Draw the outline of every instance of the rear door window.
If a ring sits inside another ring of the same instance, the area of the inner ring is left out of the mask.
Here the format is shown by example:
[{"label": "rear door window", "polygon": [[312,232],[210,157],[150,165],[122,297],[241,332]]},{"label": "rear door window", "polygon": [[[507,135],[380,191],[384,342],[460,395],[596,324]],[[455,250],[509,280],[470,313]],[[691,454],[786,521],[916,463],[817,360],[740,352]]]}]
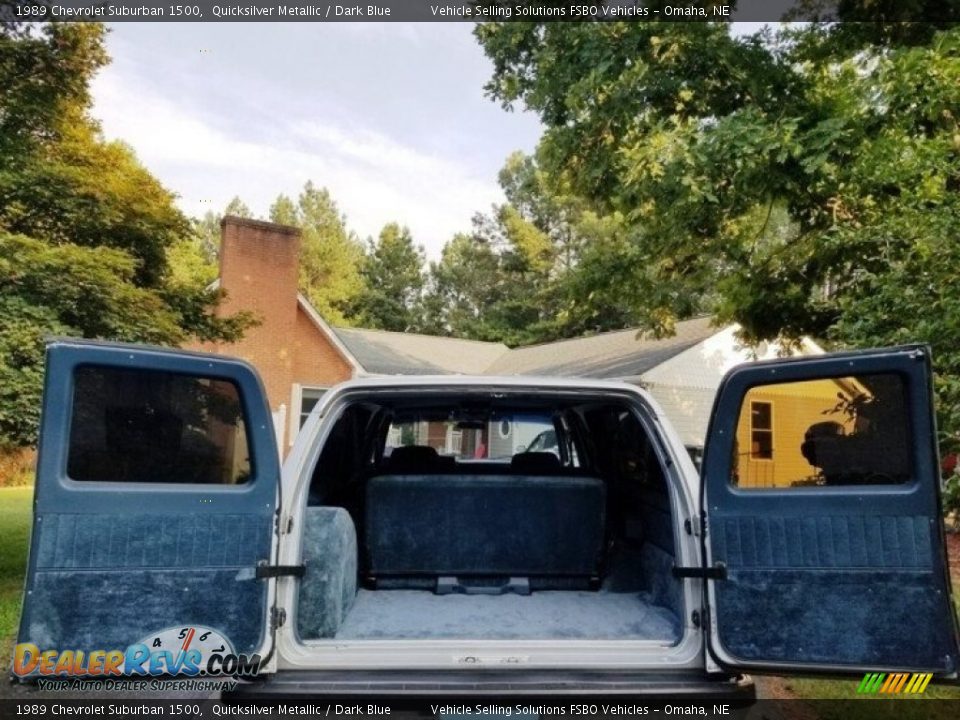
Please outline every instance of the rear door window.
[{"label": "rear door window", "polygon": [[69,478],[82,482],[162,482],[233,485],[247,483],[252,473],[246,423],[238,389],[231,381],[152,370],[91,366],[80,366],[75,371],[67,469]]},{"label": "rear door window", "polygon": [[737,427],[731,483],[737,487],[751,489],[772,489],[856,485],[895,485],[907,482],[911,476],[910,457],[912,453],[911,425],[904,379],[896,374],[874,374],[766,384],[752,387],[744,397]]}]

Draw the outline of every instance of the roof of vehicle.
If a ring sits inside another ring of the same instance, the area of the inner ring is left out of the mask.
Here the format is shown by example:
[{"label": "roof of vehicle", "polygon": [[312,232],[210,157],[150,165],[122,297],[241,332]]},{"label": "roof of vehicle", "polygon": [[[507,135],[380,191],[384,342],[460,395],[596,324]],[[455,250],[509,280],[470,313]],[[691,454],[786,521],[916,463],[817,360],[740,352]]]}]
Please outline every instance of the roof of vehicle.
[{"label": "roof of vehicle", "polygon": [[504,376],[443,374],[441,375],[422,375],[366,376],[346,381],[336,386],[337,390],[348,391],[358,389],[405,389],[422,387],[439,388],[450,388],[531,389],[583,391],[627,391],[632,393],[643,392],[637,386],[622,381],[586,378],[569,378],[534,376]]}]

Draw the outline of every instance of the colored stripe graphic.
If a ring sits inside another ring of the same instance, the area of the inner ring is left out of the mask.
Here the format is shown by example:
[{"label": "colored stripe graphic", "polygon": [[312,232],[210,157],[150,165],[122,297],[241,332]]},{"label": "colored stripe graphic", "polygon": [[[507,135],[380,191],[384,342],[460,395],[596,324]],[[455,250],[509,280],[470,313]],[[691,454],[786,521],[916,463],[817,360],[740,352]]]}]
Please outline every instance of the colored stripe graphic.
[{"label": "colored stripe graphic", "polygon": [[868,694],[877,693],[887,674],[881,673],[868,673],[864,678],[857,692]]},{"label": "colored stripe graphic", "polygon": [[879,692],[884,693],[890,692],[892,687],[894,687],[899,679],[900,675],[895,673],[888,676],[888,677],[882,686]]},{"label": "colored stripe graphic", "polygon": [[925,691],[932,678],[932,673],[894,673],[890,674],[882,673],[866,673],[857,688],[856,692],[862,694],[920,694]]}]

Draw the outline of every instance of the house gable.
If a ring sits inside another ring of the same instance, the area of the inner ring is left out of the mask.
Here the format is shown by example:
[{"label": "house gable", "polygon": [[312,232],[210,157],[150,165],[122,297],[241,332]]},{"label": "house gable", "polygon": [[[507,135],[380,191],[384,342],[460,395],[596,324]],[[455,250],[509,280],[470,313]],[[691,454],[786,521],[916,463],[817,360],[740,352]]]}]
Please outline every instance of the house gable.
[{"label": "house gable", "polygon": [[[717,331],[707,338],[659,364],[637,377],[623,379],[638,383],[652,394],[671,421],[687,447],[703,447],[715,397],[725,373],[737,365],[756,360],[771,359],[796,352],[789,352],[777,343],[765,343],[756,348],[744,347],[735,336],[740,326],[731,325]],[[806,338],[801,345],[800,354],[809,355],[822,354],[824,350]]]},{"label": "house gable", "polygon": [[[337,353],[339,357],[349,368],[353,376],[365,374],[365,369],[338,336],[331,326],[327,324],[319,313],[302,293],[297,293],[298,315],[305,320],[314,331],[319,333],[329,346]],[[309,331],[304,329],[305,333]]]}]

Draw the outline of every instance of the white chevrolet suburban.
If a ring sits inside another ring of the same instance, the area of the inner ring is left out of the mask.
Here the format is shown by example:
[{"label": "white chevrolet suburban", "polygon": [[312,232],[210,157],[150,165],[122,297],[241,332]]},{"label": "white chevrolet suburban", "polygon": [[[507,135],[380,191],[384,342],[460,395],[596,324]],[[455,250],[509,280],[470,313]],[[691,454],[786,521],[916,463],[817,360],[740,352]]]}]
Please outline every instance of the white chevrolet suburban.
[{"label": "white chevrolet suburban", "polygon": [[376,377],[349,382],[327,391],[304,425],[282,470],[266,394],[254,369],[237,359],[136,346],[61,340],[48,347],[32,543],[14,672],[25,680],[45,674],[188,675],[245,674],[245,692],[347,696],[556,695],[744,696],[753,690],[747,672],[848,674],[897,670],[956,677],[960,650],[947,570],[929,351],[919,346],[751,363],[728,373],[715,400],[700,473],[656,402],[639,387],[611,382],[510,377]]}]

